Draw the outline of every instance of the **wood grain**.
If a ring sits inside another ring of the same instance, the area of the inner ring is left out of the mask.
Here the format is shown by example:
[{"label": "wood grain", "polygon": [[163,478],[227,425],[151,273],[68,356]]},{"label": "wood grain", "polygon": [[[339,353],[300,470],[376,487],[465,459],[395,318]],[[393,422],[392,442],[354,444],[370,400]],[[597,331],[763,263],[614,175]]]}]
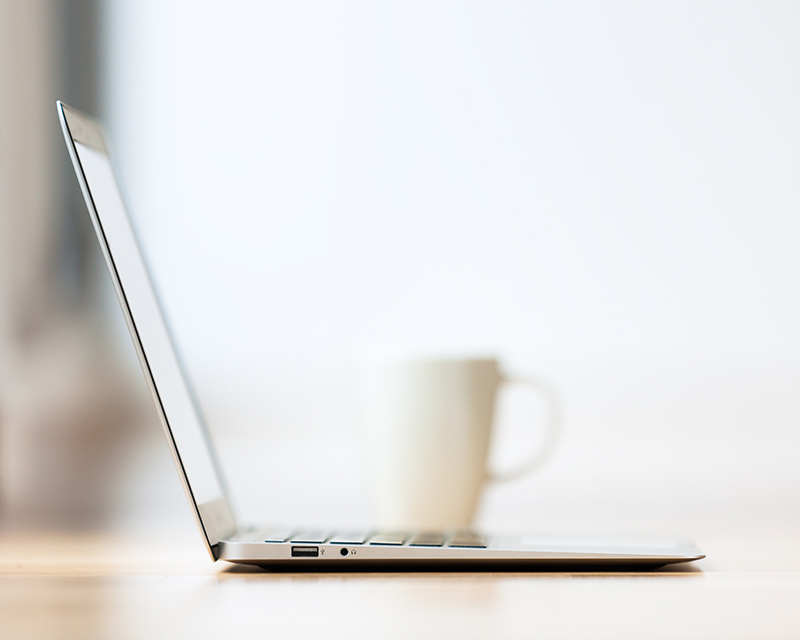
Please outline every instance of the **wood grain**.
[{"label": "wood grain", "polygon": [[0,534],[0,638],[219,638],[223,637],[330,638],[515,638],[536,637],[559,638],[800,638],[800,530],[787,526],[781,530],[741,532],[708,532],[697,539],[709,558],[694,565],[646,573],[365,573],[270,573],[209,562],[195,541],[166,537],[159,541],[113,535],[63,534]]}]

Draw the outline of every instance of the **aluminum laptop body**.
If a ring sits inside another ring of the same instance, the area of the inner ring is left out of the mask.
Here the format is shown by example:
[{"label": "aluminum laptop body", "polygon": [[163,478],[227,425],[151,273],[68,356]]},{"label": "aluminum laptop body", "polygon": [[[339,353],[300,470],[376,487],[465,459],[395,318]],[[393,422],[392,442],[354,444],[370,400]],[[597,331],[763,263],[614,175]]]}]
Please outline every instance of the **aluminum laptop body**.
[{"label": "aluminum laptop body", "polygon": [[58,101],[57,108],[69,153],[79,182],[125,319],[190,507],[210,556],[215,560],[287,569],[443,569],[456,570],[578,568],[596,569],[647,568],[700,559],[704,556],[690,544],[671,541],[598,541],[558,538],[483,536],[473,532],[343,532],[334,530],[304,531],[293,529],[239,527],[233,514],[212,443],[167,326],[117,184],[100,125],[92,118]]}]

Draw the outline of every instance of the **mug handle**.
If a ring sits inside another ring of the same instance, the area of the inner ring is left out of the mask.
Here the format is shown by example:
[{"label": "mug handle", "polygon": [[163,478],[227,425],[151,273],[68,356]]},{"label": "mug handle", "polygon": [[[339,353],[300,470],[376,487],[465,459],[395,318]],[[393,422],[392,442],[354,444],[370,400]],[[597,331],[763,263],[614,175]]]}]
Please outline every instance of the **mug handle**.
[{"label": "mug handle", "polygon": [[547,429],[544,441],[539,449],[525,462],[518,466],[507,471],[495,471],[487,468],[487,480],[494,482],[503,482],[517,479],[539,469],[553,453],[561,433],[561,413],[559,403],[553,386],[544,379],[534,378],[513,378],[503,375],[501,379],[501,384],[514,385],[521,385],[540,393],[545,401],[547,408]]}]

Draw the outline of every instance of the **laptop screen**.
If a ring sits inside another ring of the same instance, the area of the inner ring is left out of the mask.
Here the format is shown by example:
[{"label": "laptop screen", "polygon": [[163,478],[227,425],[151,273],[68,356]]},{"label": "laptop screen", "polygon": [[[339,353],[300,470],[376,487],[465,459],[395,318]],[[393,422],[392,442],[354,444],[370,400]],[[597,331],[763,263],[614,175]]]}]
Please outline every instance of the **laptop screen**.
[{"label": "laptop screen", "polygon": [[103,230],[111,254],[152,374],[157,382],[158,392],[195,499],[200,504],[211,501],[223,495],[202,429],[186,386],[153,290],[123,205],[107,155],[80,143],[75,144]]},{"label": "laptop screen", "polygon": [[[129,314],[129,329],[134,342],[139,348],[140,360],[173,449],[174,458],[210,548],[223,537],[232,533],[234,525],[203,422],[189,388],[133,230],[125,209],[100,132],[73,112],[65,109],[64,118],[72,133],[68,142],[72,141],[80,165],[75,168],[85,179],[85,196],[90,210],[96,212],[95,226],[101,245],[107,250],[106,261],[116,286],[121,305]],[[86,144],[81,139],[95,144]]]}]

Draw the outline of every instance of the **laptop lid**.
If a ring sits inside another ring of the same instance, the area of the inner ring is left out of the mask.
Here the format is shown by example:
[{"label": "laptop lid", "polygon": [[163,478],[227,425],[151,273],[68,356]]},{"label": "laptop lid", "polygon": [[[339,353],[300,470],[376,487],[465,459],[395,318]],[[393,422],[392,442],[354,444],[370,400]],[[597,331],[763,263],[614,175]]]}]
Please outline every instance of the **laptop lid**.
[{"label": "laptop lid", "polygon": [[200,410],[172,338],[119,190],[105,144],[102,129],[94,119],[58,101],[57,106],[65,140],[121,307],[188,500],[210,553],[215,560],[218,556],[218,541],[235,533],[236,528],[217,460]]}]

